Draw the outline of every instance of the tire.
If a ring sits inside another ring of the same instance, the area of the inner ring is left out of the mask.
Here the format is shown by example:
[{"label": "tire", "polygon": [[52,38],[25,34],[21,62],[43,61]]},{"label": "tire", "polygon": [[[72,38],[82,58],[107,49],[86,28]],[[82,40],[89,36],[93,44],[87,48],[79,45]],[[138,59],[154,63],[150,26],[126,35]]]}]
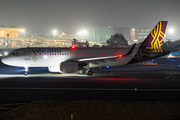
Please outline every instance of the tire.
[{"label": "tire", "polygon": [[23,74],[26,76],[28,76],[28,73],[26,72]]},{"label": "tire", "polygon": [[88,70],[87,73],[87,75],[91,75],[90,76],[94,73],[90,70]]}]

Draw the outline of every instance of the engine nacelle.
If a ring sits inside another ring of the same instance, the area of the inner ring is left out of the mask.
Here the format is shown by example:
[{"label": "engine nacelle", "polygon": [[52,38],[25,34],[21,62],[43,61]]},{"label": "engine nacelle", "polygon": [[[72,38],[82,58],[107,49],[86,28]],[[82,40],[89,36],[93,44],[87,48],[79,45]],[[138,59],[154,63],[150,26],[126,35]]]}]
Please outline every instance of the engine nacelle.
[{"label": "engine nacelle", "polygon": [[62,71],[62,73],[73,73],[78,71],[78,62],[62,62],[60,65],[60,71]]}]

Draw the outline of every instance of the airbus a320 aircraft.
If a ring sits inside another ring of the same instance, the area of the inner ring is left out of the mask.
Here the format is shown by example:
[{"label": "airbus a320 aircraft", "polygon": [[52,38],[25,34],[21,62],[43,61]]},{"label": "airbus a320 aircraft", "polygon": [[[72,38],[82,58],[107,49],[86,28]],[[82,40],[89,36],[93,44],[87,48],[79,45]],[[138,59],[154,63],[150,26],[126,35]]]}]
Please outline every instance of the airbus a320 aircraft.
[{"label": "airbus a320 aircraft", "polygon": [[13,51],[8,55],[2,59],[3,63],[11,66],[24,67],[26,72],[25,71],[25,75],[27,75],[28,68],[31,67],[48,67],[48,68],[50,72],[71,73],[78,72],[82,73],[82,69],[86,69],[86,74],[88,75],[92,75],[93,73],[91,69],[91,68],[95,67],[112,66],[119,66],[132,64],[145,61],[163,56],[169,54],[169,52],[161,49],[163,42],[164,37],[167,24],[167,21],[160,21],[154,28],[151,32],[138,48],[135,47],[135,43],[129,51],[127,48],[75,48],[75,45],[70,48],[41,48],[37,47],[33,48],[23,48],[17,49]]}]

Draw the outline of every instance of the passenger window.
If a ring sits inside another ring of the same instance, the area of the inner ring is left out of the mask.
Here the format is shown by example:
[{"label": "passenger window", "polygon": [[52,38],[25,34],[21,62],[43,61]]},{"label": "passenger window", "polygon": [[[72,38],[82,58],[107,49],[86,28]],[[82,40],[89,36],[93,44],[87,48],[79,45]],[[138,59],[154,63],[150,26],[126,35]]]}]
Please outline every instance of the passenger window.
[{"label": "passenger window", "polygon": [[69,53],[66,54],[69,55]]}]

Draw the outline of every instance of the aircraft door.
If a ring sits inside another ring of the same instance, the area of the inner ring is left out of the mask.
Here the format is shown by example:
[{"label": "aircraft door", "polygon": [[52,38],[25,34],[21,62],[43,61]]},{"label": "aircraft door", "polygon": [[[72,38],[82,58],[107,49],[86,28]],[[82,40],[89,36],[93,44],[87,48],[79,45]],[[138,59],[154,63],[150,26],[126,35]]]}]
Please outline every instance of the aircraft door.
[{"label": "aircraft door", "polygon": [[29,49],[25,49],[24,53],[25,55],[25,60],[30,60],[30,50]]}]

